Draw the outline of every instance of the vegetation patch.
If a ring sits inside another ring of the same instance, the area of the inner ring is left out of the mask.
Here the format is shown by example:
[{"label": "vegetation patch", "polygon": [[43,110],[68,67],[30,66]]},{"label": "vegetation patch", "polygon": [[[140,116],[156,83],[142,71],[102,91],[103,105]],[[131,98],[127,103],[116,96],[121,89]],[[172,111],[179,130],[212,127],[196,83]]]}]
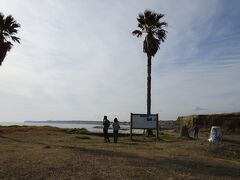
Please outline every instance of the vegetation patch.
[{"label": "vegetation patch", "polygon": [[17,125],[1,126],[0,124],[0,128],[24,128],[30,127],[32,126],[21,125],[23,126]]},{"label": "vegetation patch", "polygon": [[72,129],[64,129],[65,132],[69,134],[89,134],[90,132],[85,128],[74,128]]},{"label": "vegetation patch", "polygon": [[[58,132],[53,128],[33,127],[31,131],[16,131],[16,129],[22,130],[23,128],[6,128],[0,139],[1,144],[0,149],[1,156],[0,167],[0,179],[13,179],[16,177],[23,177],[23,179],[33,179],[35,174],[38,174],[40,180],[49,178],[49,170],[53,170],[60,179],[80,179],[107,179],[121,177],[118,179],[161,179],[162,176],[171,179],[209,179],[239,179],[240,174],[239,170],[240,166],[240,148],[239,135],[233,137],[229,137],[220,143],[216,144],[210,143],[205,139],[190,141],[179,141],[176,134],[166,131],[160,132],[159,136],[162,140],[156,142],[156,137],[147,137],[143,135],[134,135],[133,141],[130,141],[129,135],[125,137],[120,137],[118,143],[113,143],[111,135],[111,143],[104,143],[103,137],[97,136],[93,133],[85,134],[68,134],[60,128]],[[79,129],[70,129],[69,132],[74,133],[79,132]]]},{"label": "vegetation patch", "polygon": [[231,144],[232,145],[228,144],[211,144],[208,148],[208,152],[214,157],[223,158],[221,159],[226,159],[235,160],[240,162],[240,152],[239,145]]},{"label": "vegetation patch", "polygon": [[88,140],[92,138],[88,136],[75,136],[75,138],[80,139],[84,139]]},{"label": "vegetation patch", "polygon": [[166,133],[160,133],[160,139],[164,141],[174,141],[176,138],[174,135]]}]

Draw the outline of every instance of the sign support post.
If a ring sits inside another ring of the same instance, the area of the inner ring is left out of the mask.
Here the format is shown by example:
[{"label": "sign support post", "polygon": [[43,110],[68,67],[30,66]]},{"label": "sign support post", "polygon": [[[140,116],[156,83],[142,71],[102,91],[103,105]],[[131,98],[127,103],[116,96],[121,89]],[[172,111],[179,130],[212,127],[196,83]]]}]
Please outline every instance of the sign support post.
[{"label": "sign support post", "polygon": [[159,139],[159,124],[158,113],[157,115],[156,128],[157,129],[156,136],[157,142]]},{"label": "sign support post", "polygon": [[131,116],[130,119],[130,139],[132,142],[132,113],[129,115]]}]

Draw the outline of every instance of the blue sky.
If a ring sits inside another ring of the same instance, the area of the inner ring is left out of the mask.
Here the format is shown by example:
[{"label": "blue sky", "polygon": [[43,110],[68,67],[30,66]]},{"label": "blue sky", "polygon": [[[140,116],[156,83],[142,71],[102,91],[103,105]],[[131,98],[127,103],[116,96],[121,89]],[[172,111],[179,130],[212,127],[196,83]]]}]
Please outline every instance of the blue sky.
[{"label": "blue sky", "polygon": [[27,0],[23,2],[18,0],[0,0],[1,12],[6,15],[12,14],[22,26],[19,33],[22,40],[20,45],[15,45],[11,52],[9,52],[3,64],[0,68],[0,121],[14,121],[55,119],[62,120],[72,119],[93,120],[101,120],[104,114],[109,116],[110,120],[116,116],[121,121],[129,120],[129,112],[140,113],[146,113],[146,55],[142,51],[142,38],[133,37],[131,33],[137,26],[136,16],[146,9],[151,9],[157,12],[165,14],[164,20],[169,23],[166,43],[161,44],[161,48],[153,60],[152,73],[152,113],[159,113],[160,119],[169,120],[181,115],[230,112],[239,111],[240,107],[240,22],[240,2],[236,0],[210,0],[194,1],[190,0],[152,1],[113,1],[109,0],[101,1],[75,1],[57,0],[47,1]]}]

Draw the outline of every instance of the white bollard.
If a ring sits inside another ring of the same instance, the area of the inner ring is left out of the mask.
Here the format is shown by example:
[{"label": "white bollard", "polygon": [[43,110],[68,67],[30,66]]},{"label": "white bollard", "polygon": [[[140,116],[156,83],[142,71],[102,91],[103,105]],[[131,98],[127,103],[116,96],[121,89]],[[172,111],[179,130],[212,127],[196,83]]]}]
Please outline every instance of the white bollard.
[{"label": "white bollard", "polygon": [[222,140],[222,136],[220,127],[218,126],[212,126],[211,128],[210,135],[208,141],[211,142],[218,142]]}]

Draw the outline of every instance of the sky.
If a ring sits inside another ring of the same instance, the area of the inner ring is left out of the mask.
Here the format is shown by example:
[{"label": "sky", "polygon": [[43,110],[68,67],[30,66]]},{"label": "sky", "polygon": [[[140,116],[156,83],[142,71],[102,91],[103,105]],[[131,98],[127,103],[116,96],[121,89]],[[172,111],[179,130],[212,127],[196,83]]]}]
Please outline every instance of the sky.
[{"label": "sky", "polygon": [[0,68],[0,122],[18,122],[26,120],[102,120],[104,115],[108,115],[110,120],[117,116],[120,121],[129,121],[130,113],[146,113],[147,79],[147,58],[142,49],[143,38],[136,38],[130,34],[137,26],[137,15],[147,9],[166,15],[162,19],[168,23],[166,41],[160,45],[160,49],[154,57],[152,64],[152,113],[158,113],[161,120],[176,120],[178,116],[197,114],[224,113],[240,111],[240,11],[240,0],[200,0],[196,1],[188,0],[147,0],[101,0],[70,0],[24,0],[0,0],[0,12],[6,15],[12,14],[21,27],[18,35],[21,39],[21,44],[15,44]]}]

